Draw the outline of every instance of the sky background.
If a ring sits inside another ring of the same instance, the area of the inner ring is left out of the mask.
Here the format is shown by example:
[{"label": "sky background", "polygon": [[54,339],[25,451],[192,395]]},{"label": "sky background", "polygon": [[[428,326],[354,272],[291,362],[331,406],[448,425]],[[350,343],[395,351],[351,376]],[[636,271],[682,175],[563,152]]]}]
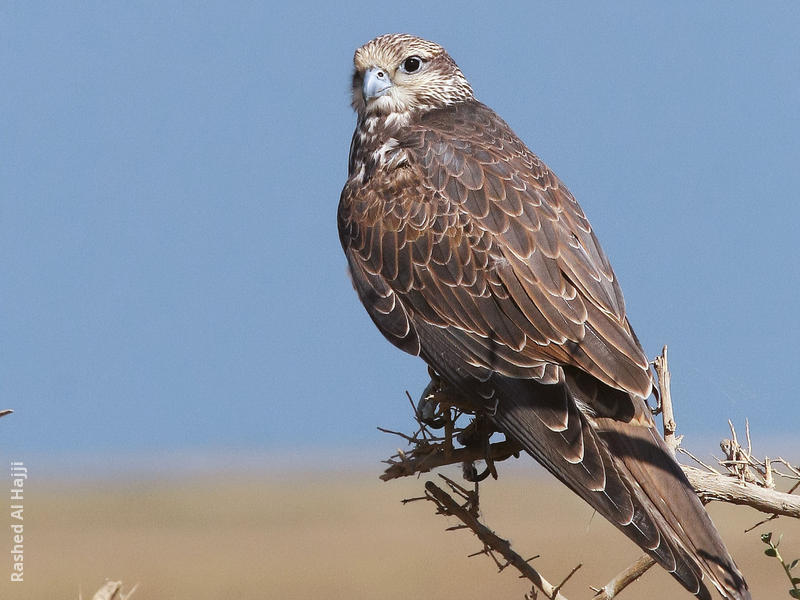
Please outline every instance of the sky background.
[{"label": "sky background", "polygon": [[334,220],[355,118],[348,105],[353,50],[382,32],[409,32],[437,41],[449,50],[477,92],[565,182],[586,210],[622,283],[631,320],[650,357],[669,343],[677,422],[690,447],[725,436],[727,417],[742,426],[746,416],[762,449],[790,444],[800,424],[798,325],[800,208],[800,5],[728,3],[532,3],[513,9],[466,1],[451,9],[442,3],[2,3],[0,13],[0,403],[17,413],[0,421],[0,457],[43,462],[92,457],[96,468],[113,469],[129,457],[226,456],[233,452],[313,459],[323,469],[340,452],[375,462],[397,444],[374,428],[409,429],[411,417],[404,390],[416,396],[427,382],[426,367],[383,341],[350,287]]}]

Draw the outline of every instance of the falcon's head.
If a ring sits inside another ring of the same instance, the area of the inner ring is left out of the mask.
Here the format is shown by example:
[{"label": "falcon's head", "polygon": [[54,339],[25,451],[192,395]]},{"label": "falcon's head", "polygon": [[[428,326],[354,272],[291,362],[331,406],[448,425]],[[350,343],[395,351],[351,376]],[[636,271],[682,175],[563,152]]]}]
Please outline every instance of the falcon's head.
[{"label": "falcon's head", "polygon": [[437,44],[408,34],[386,34],[372,40],[358,49],[354,54],[353,95],[352,105],[361,117],[370,114],[406,113],[418,109],[427,110],[446,106],[473,98],[473,93],[470,85],[456,64],[443,48]]}]

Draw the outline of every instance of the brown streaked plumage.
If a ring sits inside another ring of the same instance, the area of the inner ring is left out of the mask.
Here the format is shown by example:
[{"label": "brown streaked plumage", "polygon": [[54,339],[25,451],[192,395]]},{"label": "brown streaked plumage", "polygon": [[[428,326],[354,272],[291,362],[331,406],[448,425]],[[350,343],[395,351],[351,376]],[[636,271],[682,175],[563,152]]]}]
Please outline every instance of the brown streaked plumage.
[{"label": "brown streaked plumage", "polygon": [[350,149],[349,177],[341,196],[338,215],[339,232],[357,294],[383,335],[397,347],[421,357],[471,404],[483,408],[498,429],[521,444],[529,453],[652,556],[698,598],[711,597],[702,579],[710,580],[725,598],[750,599],[746,584],[696,496],[658,434],[645,400],[652,392],[649,363],[627,319],[621,287],[582,210],[563,184],[493,111],[476,100],[466,78],[441,46],[413,36],[394,34],[377,37],[355,52],[352,101],[359,118]]}]

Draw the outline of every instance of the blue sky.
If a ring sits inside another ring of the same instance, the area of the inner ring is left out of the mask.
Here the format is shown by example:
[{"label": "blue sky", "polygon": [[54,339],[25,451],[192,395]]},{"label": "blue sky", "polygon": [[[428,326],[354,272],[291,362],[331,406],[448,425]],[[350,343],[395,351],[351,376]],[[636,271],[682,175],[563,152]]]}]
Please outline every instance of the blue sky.
[{"label": "blue sky", "polygon": [[425,367],[382,341],[349,285],[334,218],[354,122],[348,98],[352,51],[373,36],[398,30],[440,42],[450,51],[477,91],[558,174],[582,203],[622,282],[632,322],[650,356],[669,343],[679,429],[697,439],[722,437],[728,416],[739,423],[749,416],[756,438],[790,439],[800,422],[797,390],[800,206],[800,9],[797,4],[693,3],[535,3],[511,10],[480,3],[337,3],[269,3],[5,4],[0,10],[0,273],[0,404],[17,412],[0,423],[0,455],[16,457],[91,454],[112,462],[120,454],[254,451],[281,454],[394,446],[374,430],[376,425],[403,429],[410,420],[404,389],[416,395],[426,382]]}]

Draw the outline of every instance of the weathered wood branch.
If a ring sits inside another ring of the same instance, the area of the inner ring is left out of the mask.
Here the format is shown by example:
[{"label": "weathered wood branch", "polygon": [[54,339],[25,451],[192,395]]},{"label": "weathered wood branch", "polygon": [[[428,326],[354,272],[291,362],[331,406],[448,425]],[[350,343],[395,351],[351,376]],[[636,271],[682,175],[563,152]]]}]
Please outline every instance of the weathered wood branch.
[{"label": "weathered wood branch", "polygon": [[800,496],[762,487],[755,484],[741,481],[730,475],[714,473],[693,467],[682,465],[684,472],[698,495],[704,503],[711,501],[719,501],[739,505],[748,506],[765,513],[800,518]]},{"label": "weathered wood branch", "polygon": [[[680,465],[702,502],[718,501],[739,505],[749,506],[764,513],[800,518],[800,496],[762,487],[756,484],[742,481],[730,474],[712,472],[685,465]],[[431,445],[428,453],[409,455],[402,460],[392,463],[380,477],[384,481],[430,471],[434,468],[484,459],[483,450],[474,448],[460,448],[452,450],[449,455],[437,445]],[[497,462],[507,459],[519,452],[519,447],[515,442],[504,441],[491,444],[489,448],[491,457]]]},{"label": "weathered wood branch", "polygon": [[662,354],[654,359],[653,364],[656,372],[659,391],[659,408],[662,414],[663,428],[663,436],[674,457],[676,449],[680,443],[680,439],[675,436],[677,426],[675,421],[670,389],[671,381],[671,376],[669,370],[667,353],[668,349],[665,344],[662,349]]}]

